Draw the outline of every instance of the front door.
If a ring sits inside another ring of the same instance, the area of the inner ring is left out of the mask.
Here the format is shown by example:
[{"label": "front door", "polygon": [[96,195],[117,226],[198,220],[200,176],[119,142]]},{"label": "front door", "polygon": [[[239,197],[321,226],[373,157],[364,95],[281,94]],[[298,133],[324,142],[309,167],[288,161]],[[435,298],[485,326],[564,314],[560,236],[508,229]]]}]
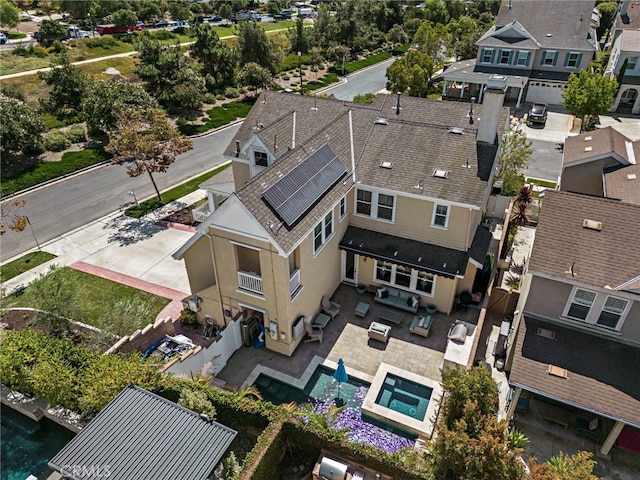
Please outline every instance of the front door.
[{"label": "front door", "polygon": [[346,251],[342,251],[342,262],[343,282],[355,285],[357,281],[357,272],[358,256],[352,252]]}]

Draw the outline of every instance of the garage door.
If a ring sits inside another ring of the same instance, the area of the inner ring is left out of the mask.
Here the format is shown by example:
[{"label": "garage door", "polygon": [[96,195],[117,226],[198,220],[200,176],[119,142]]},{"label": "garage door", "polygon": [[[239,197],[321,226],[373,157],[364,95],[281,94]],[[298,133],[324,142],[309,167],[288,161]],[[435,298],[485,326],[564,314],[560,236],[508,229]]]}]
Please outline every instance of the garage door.
[{"label": "garage door", "polygon": [[529,81],[526,99],[527,102],[536,102],[554,105],[558,105],[562,104],[562,97],[563,91],[561,87],[564,84],[536,81]]}]

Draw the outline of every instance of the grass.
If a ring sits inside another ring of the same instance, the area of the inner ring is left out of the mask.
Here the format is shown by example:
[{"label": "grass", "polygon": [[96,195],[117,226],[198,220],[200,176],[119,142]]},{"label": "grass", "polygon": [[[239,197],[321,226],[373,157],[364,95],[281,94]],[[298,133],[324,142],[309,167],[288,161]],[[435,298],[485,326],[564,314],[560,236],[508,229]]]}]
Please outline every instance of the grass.
[{"label": "grass", "polygon": [[21,257],[10,262],[0,267],[0,279],[4,282],[13,278],[23,273],[56,257],[57,256],[43,251],[37,251],[26,254]]},{"label": "grass", "polygon": [[[77,286],[76,291],[81,292],[76,299],[76,307],[86,315],[76,320],[101,328],[106,324],[112,305],[119,301],[130,301],[138,304],[145,305],[149,308],[149,318],[144,319],[145,323],[153,322],[162,309],[168,304],[169,300],[155,295],[96,276],[65,267],[57,270],[50,275],[65,277],[68,281]],[[39,299],[34,298],[28,285],[23,294],[6,297],[3,301],[3,307],[29,307],[40,304]],[[135,319],[136,323],[141,319]]]},{"label": "grass", "polygon": [[169,203],[197,190],[199,185],[230,166],[228,163],[218,167],[215,169],[179,185],[167,191],[162,193],[162,203],[155,197],[142,202],[136,207],[132,207],[126,210],[125,214],[134,218],[139,218]]},{"label": "grass", "polygon": [[26,38],[27,35],[25,33],[13,31],[9,31],[7,37],[11,40],[22,39]]},{"label": "grass", "polygon": [[316,81],[311,81],[304,84],[304,88],[305,92],[312,91],[323,88],[332,84],[340,80],[339,79],[338,75],[334,73],[328,73]]},{"label": "grass", "polygon": [[112,157],[101,148],[88,148],[80,151],[67,152],[63,155],[61,160],[57,162],[38,163],[28,170],[14,175],[8,178],[4,178],[0,187],[0,196],[5,196],[79,170],[83,168],[98,164]]},{"label": "grass", "polygon": [[177,123],[179,131],[185,135],[192,135],[205,132],[227,124],[237,119],[246,117],[256,99],[247,99],[240,102],[232,102],[219,106],[214,107],[207,112],[208,118],[205,118],[204,123],[196,125],[188,123],[187,119],[179,119]]},{"label": "grass", "polygon": [[[364,59],[351,62],[345,64],[344,67],[345,74],[349,74],[372,65],[379,63],[392,57],[392,55],[388,52],[384,51],[377,54],[364,58]],[[330,69],[332,72],[337,74],[342,73],[342,66],[335,65]]]},{"label": "grass", "polygon": [[536,179],[534,178],[526,177],[525,179],[525,183],[531,183],[541,187],[551,188],[554,189],[557,187],[557,183],[555,182]]},{"label": "grass", "polygon": [[0,75],[6,75],[16,73],[48,67],[51,61],[49,58],[31,57],[25,57],[14,55],[9,51],[3,51],[0,55]]}]

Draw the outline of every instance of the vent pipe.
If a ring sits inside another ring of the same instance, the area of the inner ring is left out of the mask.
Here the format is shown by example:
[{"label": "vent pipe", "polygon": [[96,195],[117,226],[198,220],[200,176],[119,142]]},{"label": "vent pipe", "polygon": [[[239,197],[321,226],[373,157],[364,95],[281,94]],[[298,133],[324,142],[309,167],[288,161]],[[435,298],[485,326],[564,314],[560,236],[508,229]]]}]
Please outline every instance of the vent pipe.
[{"label": "vent pipe", "polygon": [[474,116],[473,107],[474,103],[476,99],[475,97],[471,97],[470,101],[469,118],[469,124],[473,124],[474,123],[473,114]]},{"label": "vent pipe", "polygon": [[293,120],[292,137],[291,148],[294,149],[295,149],[296,136],[296,112],[294,109],[293,114]]},{"label": "vent pipe", "polygon": [[401,94],[399,91],[397,94],[396,114],[397,115],[401,114],[400,113],[401,108],[400,104],[400,100]]},{"label": "vent pipe", "polygon": [[235,142],[236,147],[235,152],[235,156],[236,158],[239,157],[240,151],[240,142],[238,141]]}]

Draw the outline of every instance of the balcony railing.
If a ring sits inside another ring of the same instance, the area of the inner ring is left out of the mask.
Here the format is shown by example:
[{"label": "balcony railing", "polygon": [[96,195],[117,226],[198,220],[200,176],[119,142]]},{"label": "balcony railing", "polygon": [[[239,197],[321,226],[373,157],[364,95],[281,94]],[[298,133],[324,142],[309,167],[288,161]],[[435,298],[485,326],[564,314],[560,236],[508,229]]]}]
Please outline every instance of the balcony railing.
[{"label": "balcony railing", "polygon": [[237,271],[239,288],[261,295],[263,294],[263,289],[262,280],[261,276],[256,274],[252,272]]},{"label": "balcony railing", "polygon": [[291,274],[290,279],[290,293],[292,298],[297,291],[300,287],[301,286],[300,279],[300,269],[297,269]]},{"label": "balcony railing", "polygon": [[211,214],[208,203],[204,204],[199,206],[192,209],[192,216],[195,222],[204,222]]}]

